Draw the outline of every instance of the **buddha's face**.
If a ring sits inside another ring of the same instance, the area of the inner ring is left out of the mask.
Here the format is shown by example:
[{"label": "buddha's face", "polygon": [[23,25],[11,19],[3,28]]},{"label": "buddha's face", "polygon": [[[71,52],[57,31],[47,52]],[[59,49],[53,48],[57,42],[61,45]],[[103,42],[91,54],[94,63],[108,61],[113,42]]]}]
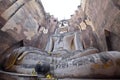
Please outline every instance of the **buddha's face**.
[{"label": "buddha's face", "polygon": [[62,27],[68,27],[68,21],[60,21],[59,24],[59,28]]},{"label": "buddha's face", "polygon": [[59,26],[60,33],[63,33],[68,32],[68,22],[66,21],[60,21]]}]

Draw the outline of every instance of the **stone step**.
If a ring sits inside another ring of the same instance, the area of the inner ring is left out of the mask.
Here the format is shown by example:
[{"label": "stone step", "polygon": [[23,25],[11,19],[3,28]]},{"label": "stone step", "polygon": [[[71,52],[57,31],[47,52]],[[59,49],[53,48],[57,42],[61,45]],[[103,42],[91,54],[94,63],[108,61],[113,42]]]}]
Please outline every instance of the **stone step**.
[{"label": "stone step", "polygon": [[19,0],[17,1],[5,11],[0,15],[7,21],[8,20],[20,9],[28,0]]}]

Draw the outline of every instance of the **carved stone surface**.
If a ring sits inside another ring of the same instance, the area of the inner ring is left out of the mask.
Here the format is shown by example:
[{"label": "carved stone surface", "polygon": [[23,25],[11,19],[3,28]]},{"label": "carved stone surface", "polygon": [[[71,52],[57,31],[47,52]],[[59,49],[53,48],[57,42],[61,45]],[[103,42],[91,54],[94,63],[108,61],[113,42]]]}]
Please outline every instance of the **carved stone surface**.
[{"label": "carved stone surface", "polygon": [[67,32],[69,33],[55,34],[51,36],[46,48],[46,51],[52,52],[60,50],[64,50],[65,49],[69,51],[81,50],[82,52],[83,48],[83,47],[79,37],[80,33],[78,32],[73,33],[71,32]]},{"label": "carved stone surface", "polygon": [[[34,67],[37,65],[35,64],[46,62],[52,65],[49,67],[51,67],[50,71],[54,77],[59,78],[68,78],[66,77],[73,78],[104,78],[119,77],[120,69],[119,71],[120,63],[120,52],[114,51],[103,52],[96,54],[94,54],[98,51],[94,49],[94,48],[90,50],[91,49],[84,51],[86,52],[80,53],[84,55],[79,56],[81,55],[77,53],[72,57],[62,58],[63,57],[59,58],[51,56],[47,53],[36,48],[30,47],[20,47],[22,48],[15,49],[11,54],[9,57],[6,57],[6,61],[3,67],[6,71],[10,71],[19,73],[33,75]],[[81,57],[82,56],[84,57]],[[53,67],[55,68],[52,68]]]},{"label": "carved stone surface", "polygon": [[74,78],[106,78],[119,77],[120,69],[119,70],[120,64],[119,65],[120,60],[119,62],[120,58],[120,52],[114,51],[112,52],[102,52],[98,54],[94,54],[78,58],[66,61],[61,61],[63,62],[58,63],[58,65],[56,65],[56,69],[54,71],[54,76],[58,77],[59,78],[65,78],[69,77]]},{"label": "carved stone surface", "polygon": [[[62,24],[62,28],[57,29],[58,25],[57,19],[52,16],[45,13],[44,9],[40,0],[0,0],[0,29],[3,31],[0,31],[0,69],[7,71],[18,73],[22,73],[30,75],[33,77],[21,77],[17,75],[12,75],[4,72],[0,72],[0,80],[37,80],[37,74],[34,70],[35,66],[40,63],[45,63],[50,64],[51,69],[50,71],[55,77],[60,78],[115,78],[120,78],[120,52],[116,52],[120,50],[120,13],[120,0],[82,0],[81,6],[79,6],[77,11],[75,11],[75,15],[71,16],[71,19],[69,20],[70,24],[65,29],[64,26],[66,24]],[[38,48],[28,47],[16,48],[24,45],[27,46],[33,46]],[[49,41],[47,45],[46,50],[45,48],[47,41]],[[99,49],[101,51],[106,51],[99,53]],[[115,51],[107,51],[108,50],[117,50]],[[17,43],[22,40],[24,42]],[[96,48],[90,48],[94,46]],[[43,67],[39,69],[44,69]],[[50,39],[48,40],[48,36]],[[56,32],[55,31],[56,28]]]},{"label": "carved stone surface", "polygon": [[45,63],[52,64],[52,66],[54,62],[55,64],[59,62],[62,58],[53,57],[48,54],[47,52],[43,51],[39,50],[41,49],[30,47],[21,47],[16,49],[15,49],[12,51],[11,52],[9,56],[5,58],[5,61],[2,65],[2,66],[5,71],[18,72],[16,73],[28,74],[33,75],[34,67],[35,69],[36,64],[40,64]]}]

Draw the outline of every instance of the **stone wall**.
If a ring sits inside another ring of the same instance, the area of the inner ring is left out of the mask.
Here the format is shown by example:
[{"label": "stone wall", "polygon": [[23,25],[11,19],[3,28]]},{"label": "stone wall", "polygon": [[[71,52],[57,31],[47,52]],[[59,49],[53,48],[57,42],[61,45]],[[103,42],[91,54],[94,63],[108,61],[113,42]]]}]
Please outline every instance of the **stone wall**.
[{"label": "stone wall", "polygon": [[[44,49],[45,45],[46,47],[45,41],[40,38],[42,38],[45,36],[41,37],[41,35],[43,34],[43,30],[42,29],[46,27],[46,15],[42,4],[40,0],[6,0],[8,1],[4,0],[1,0],[0,5],[0,13],[1,19],[3,19],[5,20],[5,23],[2,25],[1,30],[8,33],[10,35],[16,40],[19,41],[24,40],[24,45],[27,46],[32,46]],[[46,40],[45,38],[47,38],[46,36],[44,39]],[[2,20],[0,20],[2,21],[4,20]],[[2,23],[4,22],[0,22]],[[4,4],[6,5],[3,5]]]},{"label": "stone wall", "polygon": [[[2,31],[0,31],[0,68],[1,68],[1,65],[5,57],[7,55],[7,52],[9,54],[10,51],[13,49],[19,47],[23,45],[21,43],[17,43],[17,41],[11,36],[8,33]],[[8,51],[6,52],[6,51]],[[17,43],[17,44],[16,44]]]},{"label": "stone wall", "polygon": [[[83,29],[86,29],[86,26],[89,25],[92,27],[93,32],[97,35],[96,38],[97,43],[98,47],[101,51],[112,50],[116,50],[120,51],[120,42],[119,44],[120,40],[120,0],[82,0],[82,2],[81,7],[80,5],[77,11],[78,12],[82,12],[77,14],[75,12],[74,16],[78,18],[76,19],[77,21],[80,17],[82,21],[80,22],[79,20],[78,24],[80,25],[79,27]],[[81,16],[82,14],[82,18]]]},{"label": "stone wall", "polygon": [[18,0],[0,0],[0,15],[8,8],[14,3]]},{"label": "stone wall", "polygon": [[[42,4],[41,0],[0,0],[0,27],[1,31],[2,31],[9,34],[9,36],[11,36],[18,42],[22,40],[23,40],[24,47],[25,46],[31,46],[39,48],[43,50],[45,49],[48,40],[48,36],[54,33],[58,22],[57,18],[51,15],[46,13]],[[7,39],[9,39],[8,37]]]},{"label": "stone wall", "polygon": [[[53,34],[57,26],[57,20],[54,16],[46,14],[44,10],[43,6],[40,0],[0,0],[0,27],[2,31],[6,32],[16,40],[19,41],[24,40],[24,45],[27,46],[33,46],[42,49],[44,49],[46,45],[48,38],[49,35]],[[85,43],[83,43],[87,46],[89,46],[90,43],[86,43],[91,41],[86,41],[91,39],[85,34],[87,31],[87,28],[85,28],[89,25],[91,28],[92,26],[92,34],[95,34],[94,39],[92,43],[96,43],[92,45],[98,45],[95,47],[100,48],[98,49],[102,51],[111,50],[116,50],[120,51],[120,43],[115,43],[120,41],[120,35],[119,37],[120,32],[119,29],[120,31],[119,25],[120,27],[120,0],[82,0],[82,2],[81,6],[78,6],[78,10],[76,10],[74,15],[71,15],[71,19],[69,20],[70,24],[70,31],[83,30],[83,34],[83,38],[86,39]],[[44,33],[43,31],[45,30],[47,32],[48,30],[48,33]]]},{"label": "stone wall", "polygon": [[[112,44],[110,45],[111,47],[110,51],[111,50],[119,50],[120,52],[120,43],[119,45],[120,39],[119,37],[120,33],[120,26],[119,28],[120,24],[120,0],[86,0],[86,5],[85,10],[84,10],[86,14],[91,21],[94,26],[95,32],[96,32],[98,37],[99,45],[100,50],[105,51],[103,50],[108,50],[108,46],[109,48],[108,44]],[[109,38],[110,41],[107,45],[106,40],[106,36],[105,31],[106,29],[109,33],[108,37],[109,35]]]},{"label": "stone wall", "polygon": [[0,16],[0,29],[5,25],[6,21],[5,19]]}]

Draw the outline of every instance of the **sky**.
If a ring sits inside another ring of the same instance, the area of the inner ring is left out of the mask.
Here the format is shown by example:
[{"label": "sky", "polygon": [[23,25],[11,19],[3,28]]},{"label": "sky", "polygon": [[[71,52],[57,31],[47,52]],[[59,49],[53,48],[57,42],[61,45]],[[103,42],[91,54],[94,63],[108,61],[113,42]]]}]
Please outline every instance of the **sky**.
[{"label": "sky", "polygon": [[71,17],[69,16],[75,13],[75,10],[77,10],[77,6],[80,5],[80,1],[82,0],[41,0],[44,7],[45,11],[51,13],[49,14],[56,16],[54,17],[59,19],[57,20],[68,19]]}]

